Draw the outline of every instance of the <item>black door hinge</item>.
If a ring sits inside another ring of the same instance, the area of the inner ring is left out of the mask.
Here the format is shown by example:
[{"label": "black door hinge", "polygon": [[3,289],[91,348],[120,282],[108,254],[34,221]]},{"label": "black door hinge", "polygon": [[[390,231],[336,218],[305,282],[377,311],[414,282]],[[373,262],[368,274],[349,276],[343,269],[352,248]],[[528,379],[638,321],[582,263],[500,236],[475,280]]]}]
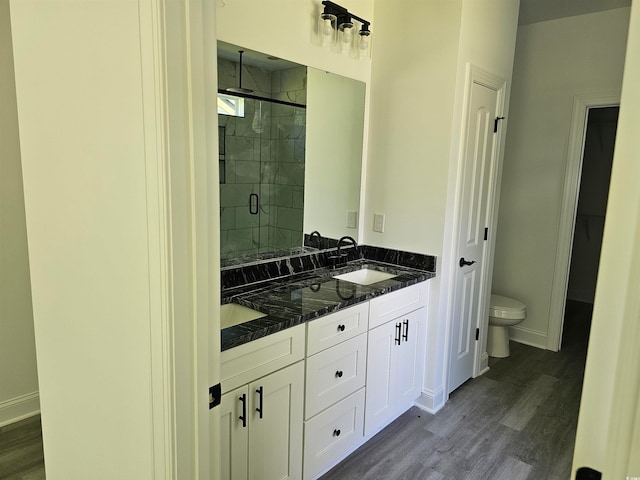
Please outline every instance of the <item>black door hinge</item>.
[{"label": "black door hinge", "polygon": [[601,480],[602,476],[602,473],[588,467],[581,467],[576,471],[576,475],[575,480]]},{"label": "black door hinge", "polygon": [[477,340],[475,341],[479,340],[479,328],[476,328],[475,340]]},{"label": "black door hinge", "polygon": [[488,238],[488,227],[485,227],[484,232],[484,240],[486,241]]},{"label": "black door hinge", "polygon": [[209,387],[209,410],[221,404],[221,383],[216,384],[216,385]]},{"label": "black door hinge", "polygon": [[494,123],[494,133],[496,133],[497,132],[498,124],[499,121],[505,119],[505,117],[503,116],[499,116],[495,118]]}]

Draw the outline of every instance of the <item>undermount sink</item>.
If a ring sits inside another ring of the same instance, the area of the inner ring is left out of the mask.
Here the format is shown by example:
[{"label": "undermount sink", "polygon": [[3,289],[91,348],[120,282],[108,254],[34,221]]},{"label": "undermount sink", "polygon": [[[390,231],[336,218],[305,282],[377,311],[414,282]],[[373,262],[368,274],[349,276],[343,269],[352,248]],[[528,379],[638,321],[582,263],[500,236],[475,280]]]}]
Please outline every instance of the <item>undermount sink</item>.
[{"label": "undermount sink", "polygon": [[221,305],[220,310],[221,317],[220,322],[220,328],[223,329],[253,320],[264,317],[267,315],[258,311],[242,306],[242,305],[230,303],[230,304]]},{"label": "undermount sink", "polygon": [[384,280],[393,278],[397,275],[391,273],[365,268],[362,269],[339,275],[334,276],[333,278],[361,285],[371,285]]}]

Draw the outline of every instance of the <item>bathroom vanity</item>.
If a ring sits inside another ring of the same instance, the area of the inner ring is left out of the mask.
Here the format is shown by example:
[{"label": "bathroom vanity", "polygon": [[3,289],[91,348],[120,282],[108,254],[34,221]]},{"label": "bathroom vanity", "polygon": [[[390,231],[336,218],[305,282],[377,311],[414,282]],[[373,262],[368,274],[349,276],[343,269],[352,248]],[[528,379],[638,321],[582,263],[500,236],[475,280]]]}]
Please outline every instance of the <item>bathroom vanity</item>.
[{"label": "bathroom vanity", "polygon": [[[355,257],[338,269],[321,267],[255,283],[228,288],[223,300],[258,312],[263,316],[222,329],[221,379],[222,391],[221,431],[222,479],[315,479],[330,469],[410,407],[420,395],[424,368],[427,295],[433,271]],[[380,249],[360,247],[370,258],[380,254]],[[277,272],[277,265],[255,267]],[[259,275],[245,270],[244,275]],[[288,268],[295,269],[287,258]]]},{"label": "bathroom vanity", "polygon": [[[342,248],[341,242],[357,232],[360,195],[365,99],[365,83],[281,60],[277,69],[266,54],[218,42],[219,93],[234,106],[244,105],[242,114],[219,107],[222,291],[221,328],[221,459],[223,480],[317,479],[410,407],[421,394],[425,363],[426,307],[430,277],[435,276],[435,257],[355,244]],[[256,94],[227,96],[243,66],[234,62],[240,49],[244,52],[247,86]],[[311,245],[304,241],[304,232],[318,233]],[[326,104],[341,105],[339,117]]]}]

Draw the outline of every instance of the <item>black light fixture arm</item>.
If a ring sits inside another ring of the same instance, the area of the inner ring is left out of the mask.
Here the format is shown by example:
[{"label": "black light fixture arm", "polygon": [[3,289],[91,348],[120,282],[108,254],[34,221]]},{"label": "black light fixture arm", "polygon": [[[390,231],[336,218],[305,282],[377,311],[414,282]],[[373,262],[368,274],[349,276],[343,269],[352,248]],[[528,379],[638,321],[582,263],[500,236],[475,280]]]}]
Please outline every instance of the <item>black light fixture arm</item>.
[{"label": "black light fixture arm", "polygon": [[328,0],[323,0],[322,3],[324,6],[324,13],[334,15],[338,18],[338,25],[345,22],[350,22],[353,18],[362,24],[362,31],[370,32],[369,31],[370,22],[350,12],[345,8],[335,3]]}]

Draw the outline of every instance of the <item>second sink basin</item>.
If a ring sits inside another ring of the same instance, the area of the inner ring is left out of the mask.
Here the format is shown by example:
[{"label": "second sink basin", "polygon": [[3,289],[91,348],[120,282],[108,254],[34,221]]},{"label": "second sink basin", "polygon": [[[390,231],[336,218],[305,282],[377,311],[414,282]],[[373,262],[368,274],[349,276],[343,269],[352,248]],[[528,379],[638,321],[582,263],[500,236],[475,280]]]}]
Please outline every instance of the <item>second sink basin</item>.
[{"label": "second sink basin", "polygon": [[221,317],[220,324],[220,328],[223,329],[253,320],[267,316],[265,314],[243,306],[242,305],[230,303],[228,304],[221,305],[220,310]]},{"label": "second sink basin", "polygon": [[371,285],[378,282],[393,278],[397,275],[394,274],[371,269],[363,268],[362,269],[332,277],[341,280],[342,280],[361,285]]}]

